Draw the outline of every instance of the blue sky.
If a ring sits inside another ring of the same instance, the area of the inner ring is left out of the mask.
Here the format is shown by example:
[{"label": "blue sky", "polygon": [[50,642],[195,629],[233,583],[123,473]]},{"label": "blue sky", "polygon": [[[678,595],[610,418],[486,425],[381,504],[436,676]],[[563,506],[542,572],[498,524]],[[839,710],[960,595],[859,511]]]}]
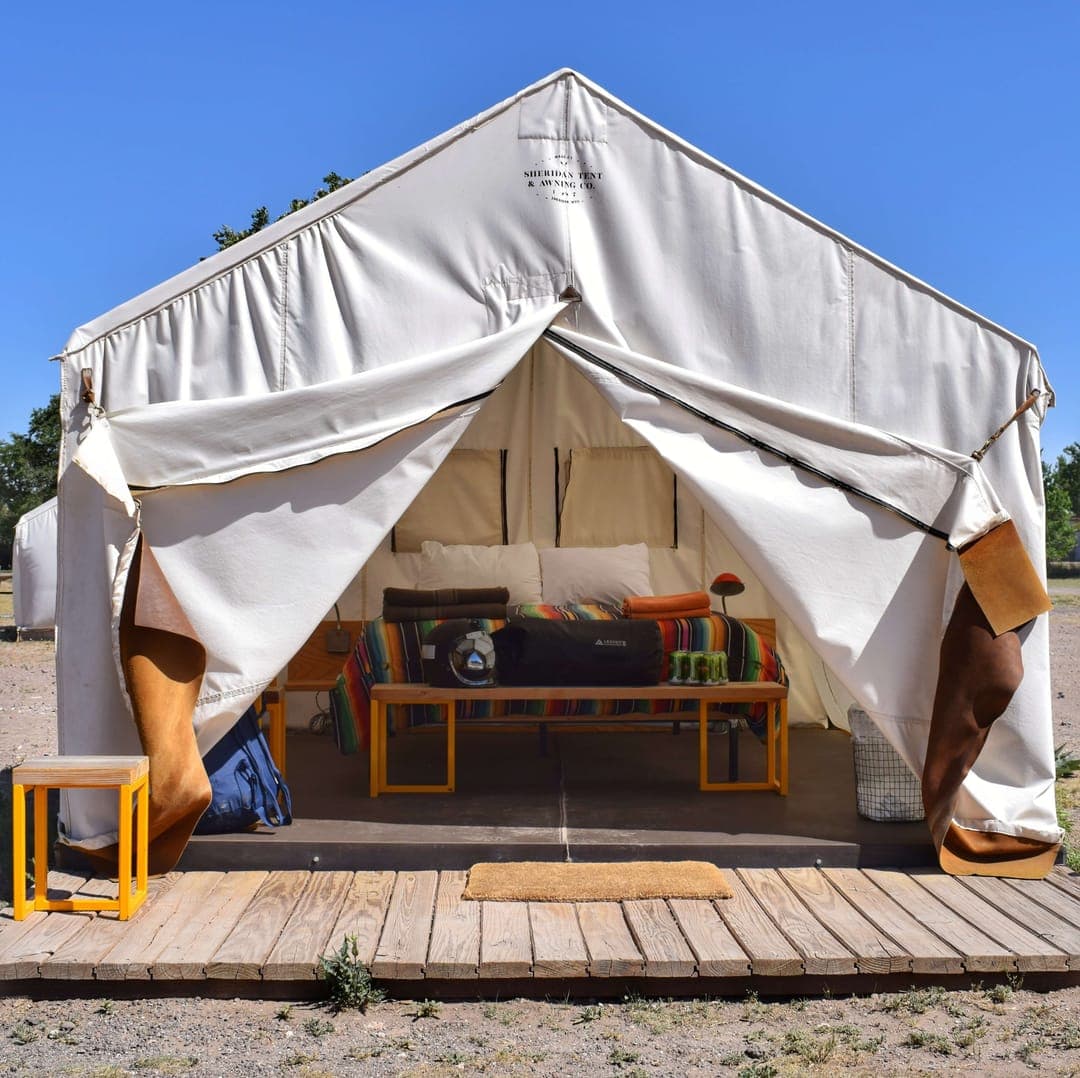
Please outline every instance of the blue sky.
[{"label": "blue sky", "polygon": [[8,218],[0,275],[0,437],[25,429],[29,412],[58,388],[55,355],[74,328],[213,252],[212,232],[225,222],[240,229],[258,204],[280,214],[292,197],[309,194],[329,169],[356,176],[487,107],[560,66],[574,67],[650,117],[841,232],[1037,345],[1059,399],[1042,432],[1047,459],[1080,437],[1080,225],[1080,5],[1073,0],[1036,2],[774,3],[499,2],[485,3],[260,3],[56,3],[9,5],[0,24],[0,201]]}]

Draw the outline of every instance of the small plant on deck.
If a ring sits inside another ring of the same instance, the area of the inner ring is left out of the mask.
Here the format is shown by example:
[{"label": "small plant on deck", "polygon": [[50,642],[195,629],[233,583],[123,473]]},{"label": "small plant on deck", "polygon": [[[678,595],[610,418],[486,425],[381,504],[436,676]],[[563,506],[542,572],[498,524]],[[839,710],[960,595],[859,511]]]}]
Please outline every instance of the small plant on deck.
[{"label": "small plant on deck", "polygon": [[343,941],[337,953],[320,957],[319,976],[329,985],[330,1005],[334,1010],[357,1009],[363,1012],[371,1004],[383,1001],[386,997],[384,992],[375,986],[369,970],[359,958],[357,936],[348,934]]}]

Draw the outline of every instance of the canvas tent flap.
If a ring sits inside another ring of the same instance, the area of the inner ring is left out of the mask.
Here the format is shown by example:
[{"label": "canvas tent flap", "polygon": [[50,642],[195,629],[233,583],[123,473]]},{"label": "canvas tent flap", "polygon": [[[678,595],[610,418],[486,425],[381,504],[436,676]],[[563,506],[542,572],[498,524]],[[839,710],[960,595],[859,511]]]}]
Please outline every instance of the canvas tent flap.
[{"label": "canvas tent flap", "polygon": [[[355,376],[359,386],[334,383],[279,396],[301,399],[296,410],[265,398],[150,407],[108,419],[97,417],[75,453],[75,463],[102,491],[105,503],[126,510],[147,546],[135,617],[138,624],[194,638],[206,649],[206,668],[193,719],[200,752],[207,752],[296,651],[462,435],[483,400],[513,368],[565,304],[551,302],[500,333],[436,354]],[[68,839],[84,846],[97,845],[115,826],[80,810],[81,798],[69,798]],[[202,448],[198,459],[181,451],[174,462],[153,446],[182,432]],[[114,634],[129,559],[112,554]],[[129,468],[148,489],[131,499]],[[251,447],[250,458],[235,443],[247,433]],[[228,410],[230,431],[221,435],[223,407]],[[361,407],[371,385],[373,408]]]},{"label": "canvas tent flap", "polygon": [[400,431],[489,392],[504,379],[539,334],[565,305],[554,305],[532,313],[498,334],[433,354],[366,371],[346,378],[257,397],[233,397],[216,400],[162,403],[110,413],[109,422],[120,468],[131,489],[228,482],[243,476],[298,467],[335,455],[364,450]]},{"label": "canvas tent flap", "polygon": [[54,626],[56,607],[57,542],[57,499],[54,497],[20,517],[15,529],[12,561],[15,624],[18,629],[46,629]]},{"label": "canvas tent flap", "polygon": [[762,447],[764,453],[866,498],[871,498],[928,531],[942,534],[954,548],[972,542],[1009,518],[977,462],[956,452],[839,419],[688,371],[683,367],[641,355],[567,329],[549,333],[548,339],[584,372],[591,362],[586,356],[603,361],[605,368],[592,363],[588,376],[598,385],[630,382],[647,392],[650,388],[675,399],[749,445]]},{"label": "canvas tent flap", "polygon": [[[942,628],[954,595],[950,572],[954,560],[945,543],[985,534],[1008,518],[977,462],[947,451],[796,408],[561,328],[545,336],[601,392],[624,422],[657,449],[715,520],[849,694],[864,706],[918,775],[923,770]],[[971,786],[992,809],[995,829],[1041,842],[1059,842],[1056,818],[1030,812],[1031,799],[1044,785],[1038,745],[1016,748],[1030,757],[1021,771],[1012,768],[1000,792],[984,776],[971,775]],[[1022,815],[1009,817],[1017,781],[1030,783]]]}]

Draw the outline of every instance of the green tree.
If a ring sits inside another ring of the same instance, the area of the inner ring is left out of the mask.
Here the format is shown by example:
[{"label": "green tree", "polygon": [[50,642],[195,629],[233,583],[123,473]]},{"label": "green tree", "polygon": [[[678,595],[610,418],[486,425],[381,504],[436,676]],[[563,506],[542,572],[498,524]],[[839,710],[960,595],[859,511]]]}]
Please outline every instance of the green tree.
[{"label": "green tree", "polygon": [[1075,442],[1066,446],[1062,454],[1058,456],[1053,471],[1056,482],[1066,490],[1069,496],[1074,514],[1080,513],[1080,442]]},{"label": "green tree", "polygon": [[15,526],[19,518],[26,512],[54,496],[56,492],[61,432],[58,394],[52,396],[48,405],[31,411],[27,434],[12,434],[7,440],[0,440],[0,564],[10,568]]},{"label": "green tree", "polygon": [[1046,512],[1046,552],[1048,561],[1059,561],[1067,559],[1076,545],[1077,537],[1072,521],[1072,508],[1068,492],[1064,486],[1053,479],[1045,488]]},{"label": "green tree", "polygon": [[[236,230],[225,224],[213,234],[213,239],[217,242],[219,252],[262,230],[271,222],[270,214],[266,206],[260,206],[252,213],[250,226],[243,230]],[[351,182],[349,178],[341,176],[331,170],[323,179],[323,187],[317,188],[310,199],[292,199],[288,209],[276,219],[279,220]]]}]

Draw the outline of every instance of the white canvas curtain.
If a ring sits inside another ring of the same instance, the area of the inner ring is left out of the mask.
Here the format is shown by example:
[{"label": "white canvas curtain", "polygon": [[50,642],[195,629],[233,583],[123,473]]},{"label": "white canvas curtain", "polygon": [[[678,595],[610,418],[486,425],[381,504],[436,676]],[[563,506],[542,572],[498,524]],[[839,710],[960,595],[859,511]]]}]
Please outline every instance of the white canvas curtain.
[{"label": "white canvas curtain", "polygon": [[[911,523],[904,514],[940,532],[956,548],[1009,519],[980,465],[970,457],[801,409],[562,328],[547,338],[597,388],[625,423],[652,444],[684,481],[847,691],[867,710],[918,775],[922,771],[937,676],[939,644],[960,583],[958,564],[944,541]],[[966,783],[959,824],[1055,843],[1060,837],[1054,809],[1052,752],[1034,721],[1016,746],[1021,758],[1004,781],[980,775],[978,763]],[[864,493],[855,495],[711,422],[705,416],[725,424]]]},{"label": "white canvas curtain", "polygon": [[[263,397],[160,404],[92,418],[73,461],[105,493],[112,593],[113,652],[127,573],[140,532],[162,574],[143,575],[137,617],[142,624],[197,637],[207,650],[207,668],[194,719],[200,751],[205,753],[287,663],[446,456],[489,394],[509,373],[564,304],[554,303],[523,317],[510,328],[481,340],[337,381]],[[68,837],[86,846],[107,844],[115,828],[115,806],[101,798],[68,796]]]},{"label": "white canvas curtain", "polygon": [[16,524],[13,548],[13,581],[15,626],[21,629],[38,629],[51,628],[55,624],[57,561],[57,499],[53,498],[23,515]]}]

